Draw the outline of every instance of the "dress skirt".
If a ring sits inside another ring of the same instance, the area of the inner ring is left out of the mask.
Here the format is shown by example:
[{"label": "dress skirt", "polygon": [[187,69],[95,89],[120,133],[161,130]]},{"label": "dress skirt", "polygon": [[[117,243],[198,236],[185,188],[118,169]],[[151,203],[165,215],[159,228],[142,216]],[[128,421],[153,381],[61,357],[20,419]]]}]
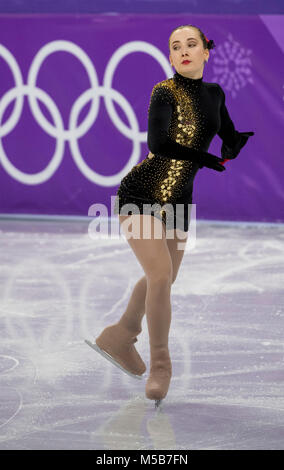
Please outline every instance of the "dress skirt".
[{"label": "dress skirt", "polygon": [[[193,180],[200,166],[192,162],[184,161],[178,168],[174,162],[180,162],[182,161],[168,159],[154,155],[150,153],[145,160],[133,167],[129,173],[122,179],[116,195],[114,206],[114,214],[126,215],[135,214],[147,214],[156,217],[162,221],[166,230],[178,229],[185,232],[189,231],[193,186]],[[173,182],[168,182],[169,176]],[[165,188],[171,188],[171,191],[164,189]],[[171,184],[172,186],[165,186]]]}]

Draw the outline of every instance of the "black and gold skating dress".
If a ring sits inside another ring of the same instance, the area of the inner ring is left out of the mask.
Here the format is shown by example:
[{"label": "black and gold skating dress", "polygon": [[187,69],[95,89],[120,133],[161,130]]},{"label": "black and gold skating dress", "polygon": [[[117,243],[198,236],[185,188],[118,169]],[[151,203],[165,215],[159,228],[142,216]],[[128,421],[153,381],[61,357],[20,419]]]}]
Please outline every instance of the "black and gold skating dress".
[{"label": "black and gold skating dress", "polygon": [[[238,132],[235,128],[225,104],[225,93],[219,84],[203,82],[203,77],[197,79],[189,78],[175,72],[173,78],[164,80],[156,84],[152,90],[148,112],[148,123],[147,144],[150,151],[144,160],[133,167],[130,171],[122,180],[117,192],[114,207],[114,213],[124,215],[139,213],[150,214],[159,218],[165,223],[165,229],[178,228],[188,232],[189,224],[190,204],[192,204],[193,181],[198,170],[204,166],[211,168],[220,172],[225,170],[224,166],[219,163],[225,158],[235,158],[252,133]],[[221,159],[207,152],[212,139],[217,133],[222,140]]]}]

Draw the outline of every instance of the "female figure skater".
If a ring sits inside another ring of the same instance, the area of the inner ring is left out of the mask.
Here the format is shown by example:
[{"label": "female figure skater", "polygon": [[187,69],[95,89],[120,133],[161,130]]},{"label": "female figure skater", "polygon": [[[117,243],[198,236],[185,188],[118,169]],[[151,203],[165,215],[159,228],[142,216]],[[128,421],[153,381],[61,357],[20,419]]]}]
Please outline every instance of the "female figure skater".
[{"label": "female figure skater", "polygon": [[[147,143],[150,151],[144,160],[133,167],[129,173],[122,179],[115,202],[115,213],[119,214],[119,221],[123,230],[130,222],[136,234],[134,238],[127,238],[128,242],[146,274],[136,283],[125,312],[117,323],[106,327],[94,342],[85,340],[88,344],[118,367],[133,377],[141,379],[146,367],[134,345],[137,340],[137,336],[142,330],[142,320],[145,312],[148,326],[150,352],[150,371],[145,390],[147,398],[154,399],[156,407],[167,394],[172,374],[172,368],[168,345],[168,339],[171,320],[171,286],[175,280],[183,257],[185,241],[181,250],[178,246],[181,238],[185,240],[189,228],[188,205],[192,203],[193,180],[198,170],[204,166],[219,172],[224,172],[224,160],[235,158],[248,139],[255,132],[237,132],[231,120],[225,104],[225,95],[220,85],[203,81],[203,69],[209,58],[209,50],[215,47],[214,40],[208,40],[200,29],[191,24],[174,28],[169,38],[170,62],[176,71],[173,77],[157,83],[153,88],[148,113],[148,128]],[[217,133],[222,140],[221,159],[207,152],[212,139]],[[139,213],[130,214],[128,204],[135,204]],[[156,234],[156,223],[160,229],[160,237],[152,236],[152,228]],[[151,236],[144,237],[146,227],[151,229]],[[176,205],[184,204],[185,209],[181,214]],[[144,204],[151,204],[155,209],[145,210]],[[173,210],[169,211],[164,208],[171,206]]]}]

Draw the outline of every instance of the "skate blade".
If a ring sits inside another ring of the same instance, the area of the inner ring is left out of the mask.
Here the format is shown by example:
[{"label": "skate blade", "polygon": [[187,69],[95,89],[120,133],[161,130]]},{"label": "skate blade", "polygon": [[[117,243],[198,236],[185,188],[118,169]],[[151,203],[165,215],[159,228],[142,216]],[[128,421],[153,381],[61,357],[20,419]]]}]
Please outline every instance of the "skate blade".
[{"label": "skate blade", "polygon": [[137,375],[132,373],[119,364],[112,356],[105,351],[100,348],[95,342],[93,343],[90,341],[86,339],[85,338],[85,343],[95,350],[108,360],[127,374],[132,377],[139,380],[142,380],[143,376]]},{"label": "skate blade", "polygon": [[161,409],[162,399],[156,399],[155,402],[155,409],[159,410]]}]

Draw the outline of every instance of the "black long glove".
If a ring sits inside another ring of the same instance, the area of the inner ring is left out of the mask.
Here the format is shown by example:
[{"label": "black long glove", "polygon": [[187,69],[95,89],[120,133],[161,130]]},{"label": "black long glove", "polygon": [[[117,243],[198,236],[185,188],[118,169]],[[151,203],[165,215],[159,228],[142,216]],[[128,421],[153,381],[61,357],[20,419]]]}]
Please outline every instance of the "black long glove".
[{"label": "black long glove", "polygon": [[237,157],[242,147],[246,144],[249,137],[254,135],[254,132],[240,132],[236,131],[237,133],[237,139],[235,145],[231,148],[224,143],[224,141],[223,141],[221,149],[221,154],[223,159],[233,159]]},{"label": "black long glove", "polygon": [[203,166],[221,172],[226,170],[225,166],[223,166],[220,162],[224,161],[213,154],[205,153],[199,157],[199,168],[203,168]]}]

